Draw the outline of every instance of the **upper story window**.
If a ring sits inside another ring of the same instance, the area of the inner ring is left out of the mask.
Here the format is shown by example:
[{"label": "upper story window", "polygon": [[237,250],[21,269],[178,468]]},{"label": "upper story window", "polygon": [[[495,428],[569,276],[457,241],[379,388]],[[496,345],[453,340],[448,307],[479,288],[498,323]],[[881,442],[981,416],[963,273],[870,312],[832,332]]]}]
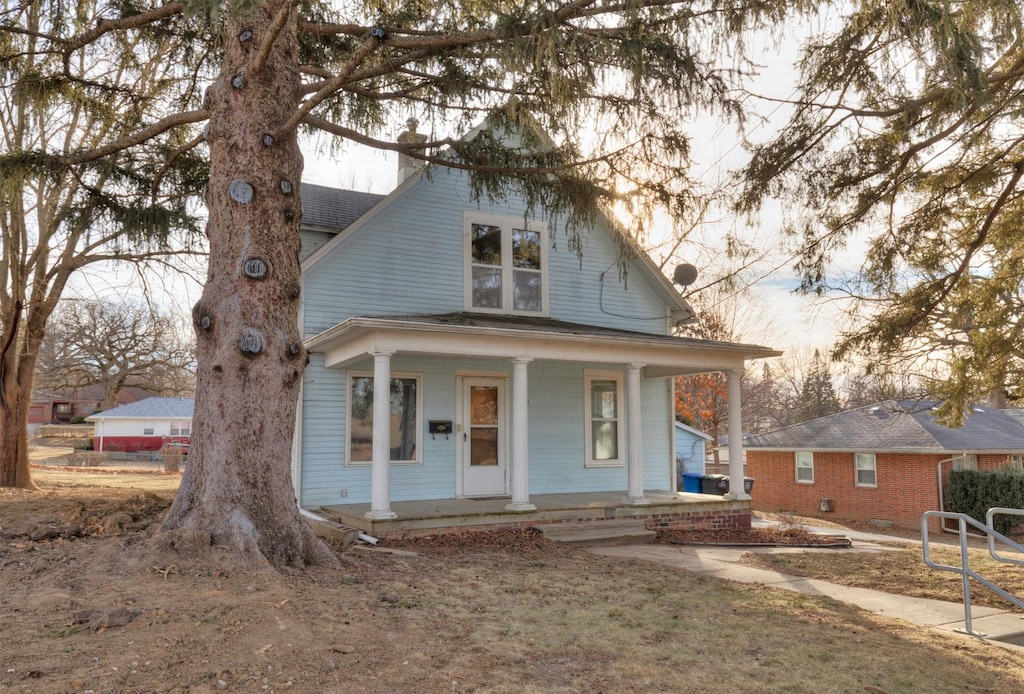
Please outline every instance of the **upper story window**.
[{"label": "upper story window", "polygon": [[466,278],[466,310],[502,313],[545,314],[547,309],[546,244],[547,229],[545,224],[518,218],[466,213],[464,219]]},{"label": "upper story window", "polygon": [[187,421],[172,421],[170,425],[170,436],[190,436],[190,428],[191,422]]}]

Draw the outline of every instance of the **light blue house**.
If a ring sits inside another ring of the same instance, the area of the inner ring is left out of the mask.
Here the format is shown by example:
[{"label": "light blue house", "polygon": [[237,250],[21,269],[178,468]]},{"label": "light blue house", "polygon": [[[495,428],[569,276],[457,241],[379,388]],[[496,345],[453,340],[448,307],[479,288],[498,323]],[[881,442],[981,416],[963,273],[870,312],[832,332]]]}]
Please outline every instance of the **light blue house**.
[{"label": "light blue house", "polygon": [[[618,232],[608,223],[592,229],[583,239],[582,260],[568,248],[560,220],[526,213],[521,199],[494,202],[473,199],[464,173],[437,167],[428,174],[413,172],[389,195],[381,196],[303,184],[303,274],[301,328],[311,358],[304,377],[292,473],[301,507],[330,510],[371,533],[386,534],[396,521],[438,513],[441,501],[478,500],[462,508],[490,509],[489,528],[537,520],[556,495],[595,494],[614,500],[601,517],[648,514],[663,503],[679,503],[674,463],[678,454],[673,415],[673,375],[725,370],[736,393],[735,424],[738,428],[739,373],[747,360],[778,354],[768,348],[674,337],[673,328],[695,316],[676,289],[646,256],[630,262],[627,284],[620,274]],[[739,493],[733,507],[750,514],[746,495]],[[378,399],[379,383],[388,383],[389,397]],[[576,496],[580,508],[593,503]]]},{"label": "light blue house", "polygon": [[677,464],[677,473],[705,474],[705,466],[706,444],[712,440],[712,436],[680,422],[675,422],[675,457]]}]

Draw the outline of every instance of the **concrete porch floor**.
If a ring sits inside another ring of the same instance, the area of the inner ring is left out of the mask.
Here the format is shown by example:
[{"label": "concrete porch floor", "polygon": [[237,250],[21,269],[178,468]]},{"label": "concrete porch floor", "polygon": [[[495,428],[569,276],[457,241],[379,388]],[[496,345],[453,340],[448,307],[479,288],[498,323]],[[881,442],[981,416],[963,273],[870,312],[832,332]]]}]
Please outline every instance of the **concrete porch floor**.
[{"label": "concrete porch floor", "polygon": [[309,511],[378,537],[478,529],[584,521],[623,519],[650,519],[656,516],[749,512],[751,502],[728,500],[718,495],[662,491],[646,491],[645,496],[652,503],[643,506],[625,505],[626,491],[609,492],[545,494],[531,496],[529,501],[537,507],[535,511],[512,512],[505,509],[511,498],[449,499],[392,502],[391,509],[397,515],[396,519],[371,521],[364,516],[371,509],[368,503],[323,506]]}]

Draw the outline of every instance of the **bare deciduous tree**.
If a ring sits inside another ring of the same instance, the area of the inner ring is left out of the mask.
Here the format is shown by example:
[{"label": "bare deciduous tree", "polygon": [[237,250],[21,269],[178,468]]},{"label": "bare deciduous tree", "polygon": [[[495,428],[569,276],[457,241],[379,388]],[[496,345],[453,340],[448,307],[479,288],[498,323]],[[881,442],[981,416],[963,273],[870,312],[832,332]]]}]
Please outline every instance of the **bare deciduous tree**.
[{"label": "bare deciduous tree", "polygon": [[[86,0],[71,7],[59,0],[36,0],[7,6],[0,18],[0,243],[3,251],[0,255],[0,486],[32,487],[27,454],[27,421],[36,363],[48,321],[73,274],[83,268],[109,262],[139,263],[166,260],[186,251],[188,235],[196,231],[184,194],[201,186],[206,166],[186,145],[194,136],[183,130],[152,132],[141,147],[108,149],[108,143],[145,134],[159,118],[194,101],[196,72],[182,69],[201,49],[187,23],[174,28],[155,26],[148,31],[117,35],[96,30],[96,18],[109,8],[99,0]],[[177,120],[190,122],[187,110]]]},{"label": "bare deciduous tree", "polygon": [[190,338],[170,314],[160,312],[142,302],[65,299],[58,306],[50,320],[37,367],[37,385],[56,392],[67,392],[91,386],[102,386],[104,397],[101,409],[116,407],[118,393],[127,386],[137,386],[163,395],[181,395],[194,393],[194,346]]}]

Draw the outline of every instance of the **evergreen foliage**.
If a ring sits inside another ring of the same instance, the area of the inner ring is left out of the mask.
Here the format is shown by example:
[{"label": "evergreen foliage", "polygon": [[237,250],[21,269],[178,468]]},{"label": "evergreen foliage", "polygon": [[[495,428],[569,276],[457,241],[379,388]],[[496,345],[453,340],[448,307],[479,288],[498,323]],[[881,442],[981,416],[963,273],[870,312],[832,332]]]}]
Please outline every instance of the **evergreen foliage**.
[{"label": "evergreen foliage", "polygon": [[841,407],[834,389],[832,375],[827,364],[820,354],[819,350],[815,350],[808,372],[804,378],[798,405],[800,421],[806,421],[834,414],[840,411]]},{"label": "evergreen foliage", "polygon": [[[1024,471],[1007,467],[998,471],[960,470],[951,471],[948,486],[945,493],[945,506],[948,511],[966,514],[985,525],[989,508],[1003,508],[1024,509]],[[1006,535],[1015,527],[1024,521],[1020,516],[1001,514],[997,514],[993,519],[993,526],[996,531]]]},{"label": "evergreen foliage", "polygon": [[[822,292],[838,287],[864,299],[860,319],[837,346],[837,355],[862,354],[873,363],[940,361],[943,374],[935,389],[945,401],[942,414],[948,423],[961,422],[968,403],[991,396],[997,401],[1024,399],[1024,294],[1019,267],[1024,256],[1024,235],[1020,233],[1024,211],[1024,139],[1020,136],[1024,91],[1024,48],[1021,4],[1015,0],[984,0],[969,2],[864,0],[844,7],[833,32],[809,39],[804,48],[794,114],[775,139],[756,148],[745,174],[746,191],[738,207],[750,213],[772,195],[803,202],[810,213],[789,217],[786,228],[799,251],[804,290]],[[861,271],[849,282],[837,277],[832,262],[847,242],[863,235],[870,241]]]},{"label": "evergreen foliage", "polygon": [[[123,176],[125,184],[150,181],[150,200],[180,194],[166,167],[184,160],[205,140],[210,155],[207,234],[211,241],[208,282],[194,312],[199,357],[194,443],[179,493],[162,526],[164,533],[203,531],[252,562],[286,566],[337,562],[298,514],[289,472],[297,404],[305,353],[297,327],[300,294],[297,233],[302,162],[296,134],[314,131],[404,154],[432,165],[467,169],[480,198],[521,194],[531,209],[543,208],[564,220],[569,246],[578,249],[585,222],[616,204],[630,212],[627,232],[638,241],[658,208],[675,220],[685,219],[700,199],[700,186],[690,178],[690,143],[686,119],[699,109],[742,121],[742,108],[733,87],[749,65],[736,50],[746,31],[775,21],[795,3],[783,0],[691,3],[671,0],[336,0],[247,0],[243,2],[134,0],[77,8],[78,24],[60,32],[27,28],[19,12],[0,17],[0,41],[30,40],[60,65],[44,83],[73,86],[97,105],[132,92],[144,108],[114,100],[109,111],[117,128],[97,128],[94,141],[56,152],[35,143],[4,151],[11,167],[43,169],[78,167]],[[173,70],[162,83],[118,91],[110,81],[122,65],[133,67],[151,38],[177,37],[182,48],[163,59]],[[256,249],[274,272],[255,285],[238,275],[238,258]],[[396,143],[392,127],[415,115],[432,130],[425,142]],[[96,197],[96,202],[128,219],[143,220],[134,195]],[[78,96],[50,88],[51,110],[72,108]],[[24,0],[26,11],[63,12],[67,4],[44,0]],[[163,153],[165,164],[144,168],[130,157]],[[106,54],[111,71],[92,71],[90,58]],[[252,194],[238,200],[229,194],[236,182]],[[210,121],[206,138],[195,136],[199,123]],[[42,88],[44,81],[27,80],[26,89]],[[717,63],[721,55],[731,56],[729,68]],[[627,259],[634,246],[627,240],[622,255]]]}]

